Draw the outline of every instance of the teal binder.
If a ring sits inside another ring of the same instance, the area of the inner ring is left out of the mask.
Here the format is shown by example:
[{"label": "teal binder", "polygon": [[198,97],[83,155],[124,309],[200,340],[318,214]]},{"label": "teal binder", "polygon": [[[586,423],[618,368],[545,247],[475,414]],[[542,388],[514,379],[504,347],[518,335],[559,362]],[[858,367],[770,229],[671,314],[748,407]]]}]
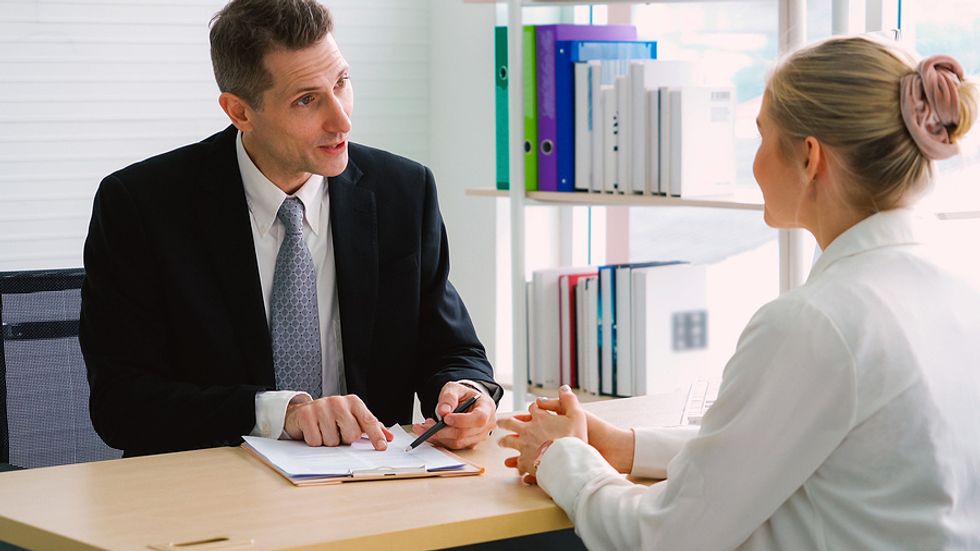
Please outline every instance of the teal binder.
[{"label": "teal binder", "polygon": [[507,26],[496,26],[495,31],[495,84],[496,142],[496,188],[502,190],[509,190],[509,120],[508,97],[508,59]]}]

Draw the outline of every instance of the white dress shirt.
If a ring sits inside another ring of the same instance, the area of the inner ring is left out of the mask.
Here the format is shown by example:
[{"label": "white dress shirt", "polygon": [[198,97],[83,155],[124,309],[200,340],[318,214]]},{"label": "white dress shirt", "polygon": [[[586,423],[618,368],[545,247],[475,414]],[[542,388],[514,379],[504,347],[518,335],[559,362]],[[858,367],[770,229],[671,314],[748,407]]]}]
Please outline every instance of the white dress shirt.
[{"label": "white dress shirt", "polygon": [[724,373],[717,401],[704,417],[699,431],[635,430],[634,475],[668,479],[652,486],[634,485],[615,472],[594,449],[576,439],[560,438],[544,453],[537,475],[538,482],[570,516],[589,549],[750,550],[980,549],[980,292],[928,260],[928,251],[915,236],[912,212],[903,209],[874,214],[838,236],[816,262],[806,283],[763,307],[748,324]]},{"label": "white dress shirt", "polygon": [[[312,175],[294,195],[303,203],[305,211],[303,229],[304,239],[310,251],[317,274],[316,283],[322,357],[323,395],[346,394],[339,309],[337,298],[335,261],[329,217],[328,180],[321,175]],[[270,312],[270,302],[277,255],[286,230],[276,216],[282,203],[288,196],[258,169],[245,150],[240,131],[236,141],[238,161],[248,207],[262,293],[268,323]],[[258,392],[255,399],[256,423],[251,435],[276,438],[282,435],[286,409],[291,399],[299,395],[309,398],[308,393],[289,390]]]}]

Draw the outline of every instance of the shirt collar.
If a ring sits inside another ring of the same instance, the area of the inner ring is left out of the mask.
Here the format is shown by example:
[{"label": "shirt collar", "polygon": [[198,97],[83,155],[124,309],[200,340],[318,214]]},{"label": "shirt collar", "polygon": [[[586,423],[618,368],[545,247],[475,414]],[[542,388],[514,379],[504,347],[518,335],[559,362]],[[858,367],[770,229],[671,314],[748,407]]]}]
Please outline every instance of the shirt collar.
[{"label": "shirt collar", "polygon": [[864,219],[842,233],[822,253],[811,270],[808,281],[827,270],[829,266],[841,259],[875,249],[890,246],[922,243],[920,216],[914,210],[904,208],[878,212]]},{"label": "shirt collar", "polygon": [[[262,236],[268,233],[276,219],[278,211],[282,203],[288,196],[262,173],[250,158],[244,147],[240,130],[235,141],[239,168],[249,209],[254,217],[258,230]],[[321,232],[319,226],[322,195],[325,191],[325,180],[321,175],[312,174],[294,195],[304,204],[305,218],[315,235]]]}]

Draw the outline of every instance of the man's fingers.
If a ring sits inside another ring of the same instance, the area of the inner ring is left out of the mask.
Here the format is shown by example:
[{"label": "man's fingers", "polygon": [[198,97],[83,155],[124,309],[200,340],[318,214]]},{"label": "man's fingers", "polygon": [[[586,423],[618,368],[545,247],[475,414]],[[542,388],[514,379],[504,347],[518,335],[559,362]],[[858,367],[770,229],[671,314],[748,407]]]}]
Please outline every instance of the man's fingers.
[{"label": "man's fingers", "polygon": [[490,420],[493,415],[493,411],[490,405],[490,400],[479,399],[468,412],[460,413],[450,413],[444,416],[444,420],[448,426],[461,428],[481,428],[489,425]]},{"label": "man's fingers", "polygon": [[385,438],[386,442],[390,442],[394,440],[394,435],[392,432],[382,425],[381,429]]},{"label": "man's fingers", "polygon": [[303,438],[307,445],[313,447],[318,447],[322,445],[322,436],[320,431],[317,417],[315,411],[312,407],[305,407],[296,412],[299,428]]},{"label": "man's fingers", "polygon": [[322,440],[322,445],[330,447],[334,447],[340,445],[340,436],[337,425],[336,419],[332,411],[324,404],[319,409],[317,419],[318,425]]},{"label": "man's fingers", "polygon": [[351,403],[352,412],[359,425],[356,439],[360,438],[361,433],[365,433],[377,451],[384,451],[387,447],[388,439],[383,426],[362,401],[358,400]]}]

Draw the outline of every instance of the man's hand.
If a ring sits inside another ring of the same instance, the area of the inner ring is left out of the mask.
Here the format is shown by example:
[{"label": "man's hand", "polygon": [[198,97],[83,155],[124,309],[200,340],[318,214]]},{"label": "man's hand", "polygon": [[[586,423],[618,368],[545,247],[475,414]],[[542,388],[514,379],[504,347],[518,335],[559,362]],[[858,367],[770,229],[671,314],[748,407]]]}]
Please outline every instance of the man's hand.
[{"label": "man's hand", "polygon": [[[447,426],[431,437],[428,441],[452,449],[459,449],[472,447],[487,438],[496,426],[496,404],[488,395],[473,388],[456,382],[449,382],[441,390],[436,412],[445,422]],[[465,413],[452,413],[460,404],[473,396],[478,396],[476,403]],[[430,418],[423,423],[413,424],[413,432],[418,436],[437,422]]]},{"label": "man's hand", "polygon": [[393,434],[385,428],[369,410],[357,395],[333,395],[314,400],[308,400],[288,404],[286,412],[284,430],[294,440],[304,439],[308,446],[327,446],[331,447],[354,442],[366,434],[378,452],[387,449],[387,442],[393,441]]}]

